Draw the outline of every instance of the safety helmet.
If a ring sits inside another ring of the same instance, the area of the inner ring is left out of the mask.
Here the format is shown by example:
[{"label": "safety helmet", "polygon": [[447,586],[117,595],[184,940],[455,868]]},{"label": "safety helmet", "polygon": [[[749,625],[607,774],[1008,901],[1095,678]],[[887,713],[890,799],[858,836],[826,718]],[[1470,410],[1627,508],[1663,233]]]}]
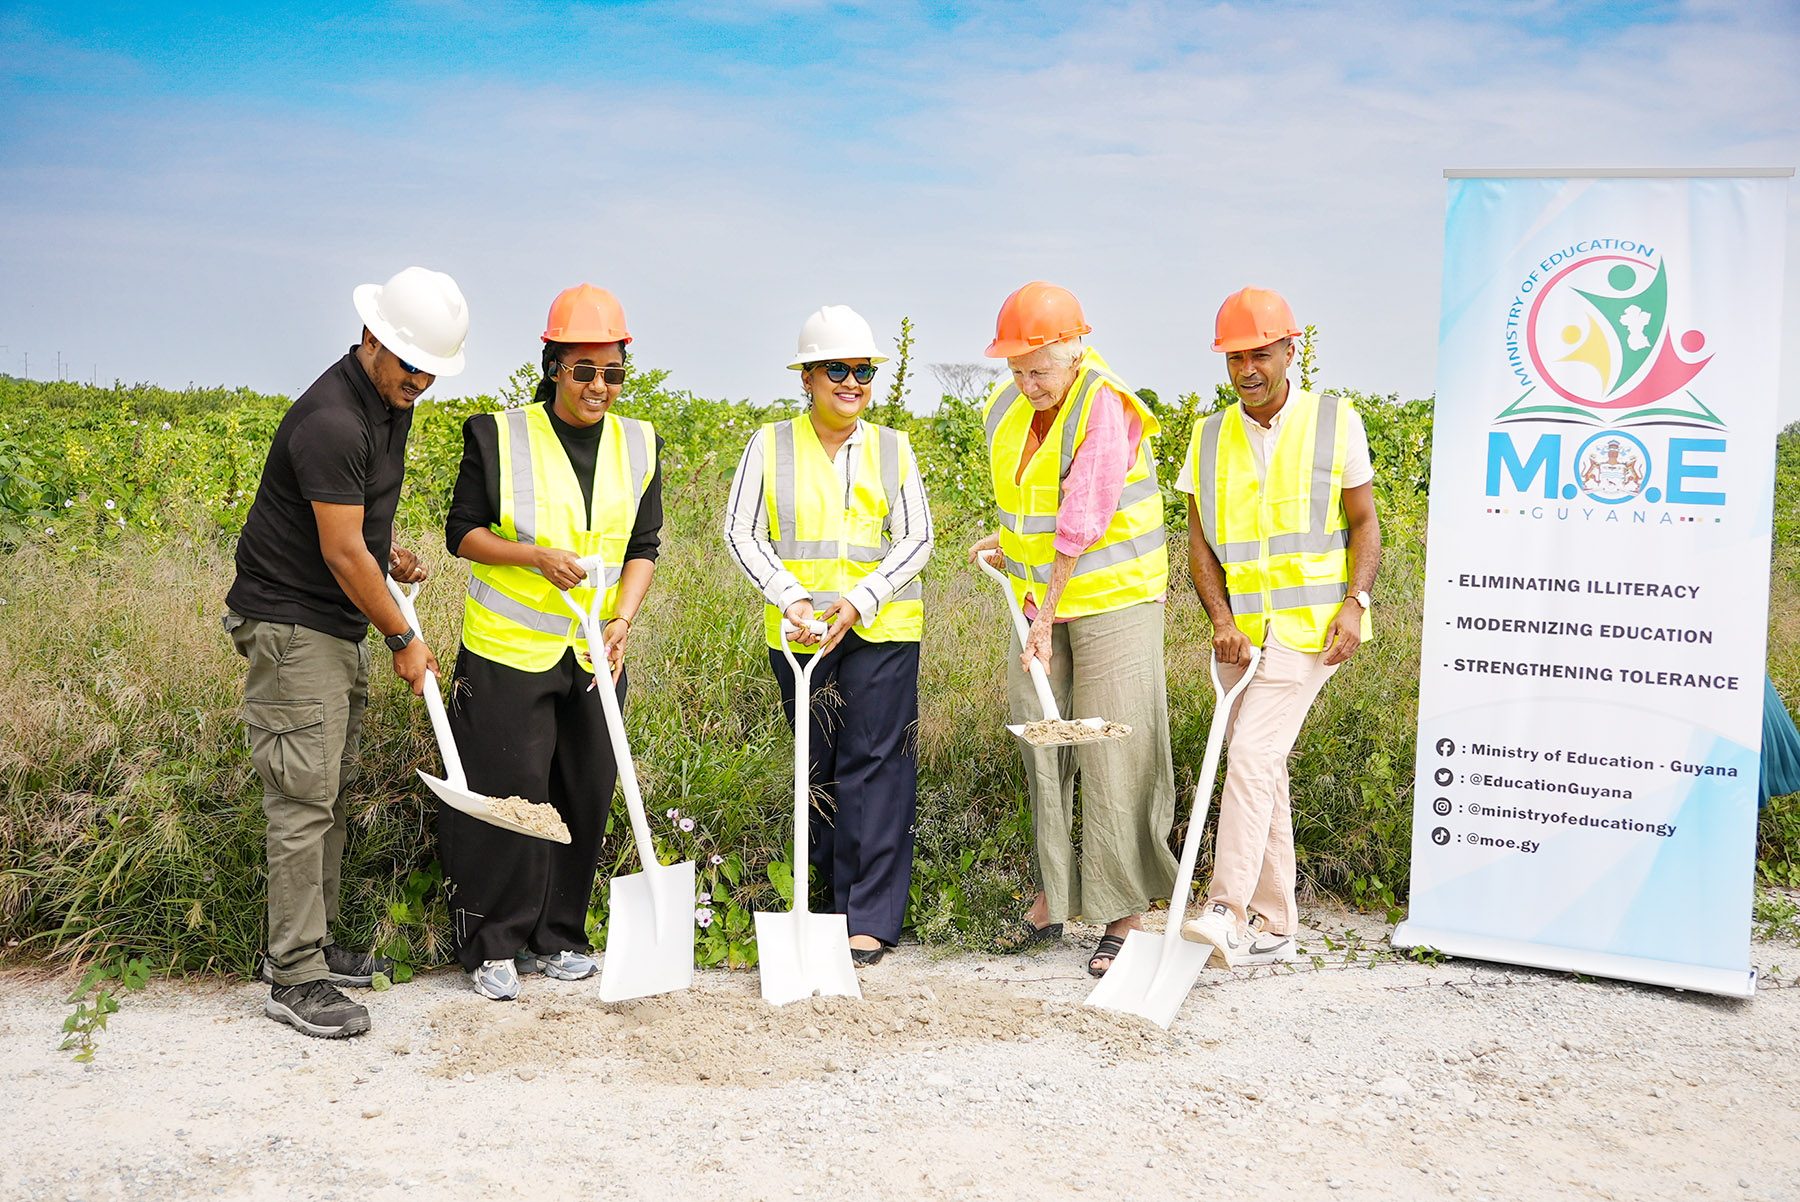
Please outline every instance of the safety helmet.
[{"label": "safety helmet", "polygon": [[1065,341],[1089,333],[1092,327],[1086,323],[1079,303],[1073,294],[1065,288],[1043,281],[1031,281],[1006,297],[997,315],[995,336],[984,353],[989,358],[1009,358],[1026,354],[1039,347]]},{"label": "safety helmet", "polygon": [[463,349],[470,321],[465,299],[450,275],[413,265],[399,272],[382,285],[364,284],[354,289],[353,302],[362,322],[380,343],[399,358],[435,376],[454,376],[462,371],[465,361]]},{"label": "safety helmet", "polygon": [[564,290],[552,301],[541,341],[576,344],[605,343],[629,344],[632,340],[621,304],[613,294],[602,288],[584,283]]},{"label": "safety helmet", "polygon": [[1288,302],[1273,290],[1247,287],[1226,298],[1217,314],[1213,350],[1224,352],[1242,351],[1268,345],[1281,339],[1300,335],[1302,331],[1297,325]]},{"label": "safety helmet", "polygon": [[802,370],[806,364],[835,359],[863,358],[873,363],[887,362],[887,357],[878,352],[872,330],[868,322],[847,305],[825,305],[807,318],[798,337],[796,355],[788,365],[790,369]]}]

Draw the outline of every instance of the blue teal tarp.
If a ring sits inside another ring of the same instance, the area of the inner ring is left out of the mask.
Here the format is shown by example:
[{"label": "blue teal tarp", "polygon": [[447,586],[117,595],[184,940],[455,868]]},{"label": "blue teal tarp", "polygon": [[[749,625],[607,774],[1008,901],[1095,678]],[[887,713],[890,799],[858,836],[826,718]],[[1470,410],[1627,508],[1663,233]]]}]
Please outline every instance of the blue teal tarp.
[{"label": "blue teal tarp", "polygon": [[1766,806],[1770,797],[1800,792],[1800,733],[1771,680],[1765,678],[1762,754],[1760,764],[1759,805]]}]

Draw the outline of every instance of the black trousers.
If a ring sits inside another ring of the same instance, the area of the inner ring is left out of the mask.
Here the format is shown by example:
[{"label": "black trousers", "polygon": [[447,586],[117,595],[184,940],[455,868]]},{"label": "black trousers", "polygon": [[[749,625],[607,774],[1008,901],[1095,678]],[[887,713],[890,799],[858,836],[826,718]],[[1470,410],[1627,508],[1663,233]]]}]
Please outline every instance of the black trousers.
[{"label": "black trousers", "polygon": [[[810,779],[813,802],[809,826],[810,856],[815,882],[830,898],[830,912],[847,914],[849,934],[871,935],[890,945],[898,943],[909,894],[916,808],[918,642],[866,642],[852,630],[813,672],[811,683]],[[769,649],[770,662],[782,691],[785,715],[792,729],[796,681],[780,650]],[[799,657],[803,669],[810,657]]]},{"label": "black trousers", "polygon": [[[507,667],[462,648],[458,656],[448,716],[471,790],[494,797],[517,796],[556,807],[571,832],[572,843],[564,845],[504,831],[440,804],[438,820],[439,853],[444,868],[456,958],[468,970],[487,960],[511,959],[522,948],[549,955],[562,950],[591,951],[585,924],[618,772],[599,697],[590,687],[593,676],[579,665],[571,649],[548,671],[533,673]],[[627,681],[622,675],[616,693],[623,703]]]}]

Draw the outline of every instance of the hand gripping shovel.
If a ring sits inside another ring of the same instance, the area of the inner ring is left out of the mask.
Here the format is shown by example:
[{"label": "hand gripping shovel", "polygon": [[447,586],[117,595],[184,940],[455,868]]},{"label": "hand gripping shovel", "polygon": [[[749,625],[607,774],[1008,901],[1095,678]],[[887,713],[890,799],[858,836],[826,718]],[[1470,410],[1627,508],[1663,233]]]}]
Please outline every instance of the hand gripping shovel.
[{"label": "hand gripping shovel", "polygon": [[[777,1006],[816,995],[862,996],[849,951],[846,915],[809,912],[810,708],[810,677],[822,656],[814,653],[803,670],[785,641],[795,628],[784,622],[782,651],[795,676],[795,769],[792,907],[788,913],[757,911],[754,916],[758,943],[762,997]],[[811,622],[808,627],[816,633],[824,633],[824,622]]]},{"label": "hand gripping shovel", "polygon": [[564,602],[581,622],[594,668],[594,683],[604,713],[636,849],[643,868],[640,873],[616,876],[610,880],[607,938],[600,983],[600,999],[611,1003],[689,988],[694,972],[695,865],[691,860],[664,867],[657,859],[597,618],[598,608],[605,591],[598,577],[603,568],[596,562],[584,560],[583,564],[595,584],[591,606],[585,610],[567,591],[560,592]]},{"label": "hand gripping shovel", "polygon": [[[1045,719],[1052,729],[1032,731],[1033,724],[1008,724],[1006,729],[1034,748],[1047,748],[1091,742],[1101,739],[1123,738],[1131,733],[1131,727],[1096,717],[1065,720],[1061,717],[1041,662],[1034,657],[1028,670]],[[999,582],[1006,597],[1016,632],[1022,648],[1028,639],[1029,629],[1007,575],[989,562],[985,553],[976,555],[976,562],[984,572]],[[1076,728],[1085,727],[1097,733],[1089,734]]]},{"label": "hand gripping shovel", "polygon": [[1215,701],[1203,763],[1197,782],[1165,931],[1161,936],[1140,929],[1129,932],[1121,952],[1086,1001],[1091,1006],[1140,1015],[1168,1029],[1215,949],[1183,939],[1181,930],[1231,706],[1254,676],[1261,651],[1252,646],[1248,668],[1228,693],[1221,688],[1216,657],[1210,665]]},{"label": "hand gripping shovel", "polygon": [[[436,778],[419,769],[418,775],[437,797],[447,805],[478,820],[511,832],[566,844],[571,841],[566,831],[559,837],[505,818],[492,810],[492,798],[472,791],[468,788],[459,753],[448,724],[436,674],[427,670],[423,698],[445,767],[446,779]],[[416,583],[404,588],[388,576],[385,584],[413,631],[422,630],[414,602],[421,585]]]}]

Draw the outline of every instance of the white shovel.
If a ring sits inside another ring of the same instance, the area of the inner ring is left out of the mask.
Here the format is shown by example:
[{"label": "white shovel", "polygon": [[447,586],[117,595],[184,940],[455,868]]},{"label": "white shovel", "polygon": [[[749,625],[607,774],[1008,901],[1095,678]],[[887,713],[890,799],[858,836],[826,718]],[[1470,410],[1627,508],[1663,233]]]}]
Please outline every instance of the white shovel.
[{"label": "white shovel", "polygon": [[600,578],[602,566],[595,560],[582,560],[594,586],[591,606],[586,610],[566,591],[560,591],[564,602],[581,622],[594,668],[594,684],[603,709],[636,849],[643,868],[640,873],[614,876],[609,883],[609,916],[600,985],[600,999],[610,1003],[690,988],[694,973],[695,864],[691,860],[664,867],[657,859],[598,622],[598,608],[606,590]]},{"label": "white shovel", "polygon": [[[1029,629],[1007,575],[991,564],[984,553],[976,555],[976,561],[982,570],[1000,583],[1005,594],[1020,644],[1022,649],[1028,639]],[[1030,662],[1029,673],[1045,719],[1053,723],[1064,723],[1048,682],[1042,663],[1034,657]],[[1031,739],[1027,737],[1027,724],[1007,724],[1006,729],[1034,748],[1048,748],[1094,741],[1077,737]],[[1102,738],[1122,738],[1130,733],[1130,728],[1122,724],[1110,724],[1102,717],[1067,719],[1068,724],[1085,726],[1097,731],[1106,731],[1110,725],[1118,728],[1116,732],[1098,736]]]},{"label": "white shovel", "polygon": [[1244,674],[1228,693],[1221,687],[1216,656],[1210,665],[1215,701],[1203,763],[1197,783],[1165,930],[1161,936],[1142,930],[1129,931],[1121,951],[1086,1001],[1090,1006],[1140,1015],[1168,1029],[1215,949],[1183,939],[1181,930],[1231,706],[1254,676],[1261,650],[1253,646]]},{"label": "white shovel", "polygon": [[[861,997],[860,987],[850,955],[846,915],[809,912],[810,710],[810,675],[823,656],[814,653],[803,670],[785,641],[798,629],[784,621],[782,651],[795,675],[794,735],[795,745],[794,840],[793,844],[792,907],[789,912],[756,912],[754,916],[759,953],[761,992],[766,1002],[777,1006],[816,995]],[[825,634],[825,623],[813,620],[807,624],[812,633]]]},{"label": "white shovel", "polygon": [[[418,775],[437,797],[450,807],[478,820],[511,832],[566,844],[571,841],[566,832],[558,838],[496,814],[491,807],[493,798],[471,791],[468,787],[458,750],[448,724],[436,674],[427,670],[423,697],[444,765],[447,779],[440,779],[418,769]],[[417,583],[402,588],[391,576],[386,578],[386,585],[412,630],[422,631],[414,601],[421,586]]]}]

